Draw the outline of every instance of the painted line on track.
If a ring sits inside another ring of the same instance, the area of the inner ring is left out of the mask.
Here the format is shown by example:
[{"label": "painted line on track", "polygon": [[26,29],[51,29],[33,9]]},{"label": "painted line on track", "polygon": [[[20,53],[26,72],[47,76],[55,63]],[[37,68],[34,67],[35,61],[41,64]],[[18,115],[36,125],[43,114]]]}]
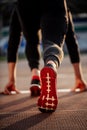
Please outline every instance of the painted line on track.
[{"label": "painted line on track", "polygon": [[[72,90],[67,88],[65,89],[57,89],[57,93],[58,92],[62,93],[69,92]],[[30,90],[20,90],[20,93],[23,94],[30,94],[31,93]],[[77,89],[76,92],[79,92],[81,90]],[[12,91],[12,94],[14,94],[16,93]]]}]

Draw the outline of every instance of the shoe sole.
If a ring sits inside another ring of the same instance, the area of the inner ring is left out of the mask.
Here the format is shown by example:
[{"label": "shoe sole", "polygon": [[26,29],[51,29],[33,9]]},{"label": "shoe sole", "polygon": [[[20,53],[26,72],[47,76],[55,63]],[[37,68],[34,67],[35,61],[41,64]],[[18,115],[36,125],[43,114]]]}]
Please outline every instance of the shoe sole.
[{"label": "shoe sole", "polygon": [[[45,67],[41,70],[41,74],[40,72],[41,76],[42,87],[40,88],[44,89],[43,88],[47,90],[43,95],[43,89],[42,92],[39,99],[38,100],[38,107],[41,112],[46,113],[50,113],[55,111],[58,103],[56,89],[56,74],[54,70],[52,68],[48,67]],[[49,79],[51,76],[51,81],[53,82],[50,83]],[[51,92],[47,91],[49,90],[50,90],[51,87]],[[50,86],[51,83],[52,86]],[[43,100],[44,97],[44,102]]]}]

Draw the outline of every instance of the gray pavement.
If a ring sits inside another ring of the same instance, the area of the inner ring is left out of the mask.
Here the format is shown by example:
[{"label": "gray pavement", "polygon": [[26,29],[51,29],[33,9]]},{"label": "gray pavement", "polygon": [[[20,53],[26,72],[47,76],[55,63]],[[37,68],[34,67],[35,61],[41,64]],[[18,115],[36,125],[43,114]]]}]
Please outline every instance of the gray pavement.
[{"label": "gray pavement", "polygon": [[[67,57],[66,55],[58,71],[57,89],[58,91],[58,102],[57,110],[53,113],[52,114],[42,113],[38,110],[37,103],[38,97],[31,97],[29,91],[29,86],[31,78],[30,75],[30,70],[27,63],[26,59],[24,60],[18,61],[17,68],[17,75],[16,84],[17,88],[21,90],[22,94],[18,94],[18,95],[13,94],[9,96],[0,94],[0,130],[87,130],[87,92],[79,93],[70,93],[69,91],[75,83],[74,78],[74,74],[73,69],[70,63],[68,55]],[[0,91],[2,91],[8,80],[8,73],[6,61],[0,63]],[[87,55],[81,55],[81,59],[83,75],[86,81],[87,81]],[[43,66],[43,62],[41,59],[40,64],[40,68],[44,67]]]}]

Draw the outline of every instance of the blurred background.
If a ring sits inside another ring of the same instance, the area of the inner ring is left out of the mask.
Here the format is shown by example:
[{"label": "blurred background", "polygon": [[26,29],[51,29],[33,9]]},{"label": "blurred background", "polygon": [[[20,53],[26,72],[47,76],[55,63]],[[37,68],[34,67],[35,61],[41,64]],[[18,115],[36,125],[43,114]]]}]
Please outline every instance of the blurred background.
[{"label": "blurred background", "polygon": [[[82,54],[86,53],[87,55],[87,0],[67,0],[68,7],[69,7],[73,16],[73,19],[75,27],[76,34],[80,49],[81,54]],[[16,0],[0,0],[0,59],[4,58],[2,57],[6,58],[8,43],[9,34],[9,30],[10,18],[12,10],[14,6],[14,2],[16,2]],[[20,44],[19,51],[18,50],[19,56],[20,56],[24,57],[25,53],[24,55],[26,41],[24,37],[23,38]],[[65,54],[67,54],[67,49],[65,44],[64,47]]]}]

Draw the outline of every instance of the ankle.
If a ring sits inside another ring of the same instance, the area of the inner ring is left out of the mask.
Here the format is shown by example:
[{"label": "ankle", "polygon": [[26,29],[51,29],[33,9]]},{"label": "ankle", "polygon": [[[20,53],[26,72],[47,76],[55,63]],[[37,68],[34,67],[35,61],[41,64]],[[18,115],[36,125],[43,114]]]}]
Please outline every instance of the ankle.
[{"label": "ankle", "polygon": [[35,76],[40,76],[40,70],[36,68],[32,69],[31,73],[32,77]]}]

